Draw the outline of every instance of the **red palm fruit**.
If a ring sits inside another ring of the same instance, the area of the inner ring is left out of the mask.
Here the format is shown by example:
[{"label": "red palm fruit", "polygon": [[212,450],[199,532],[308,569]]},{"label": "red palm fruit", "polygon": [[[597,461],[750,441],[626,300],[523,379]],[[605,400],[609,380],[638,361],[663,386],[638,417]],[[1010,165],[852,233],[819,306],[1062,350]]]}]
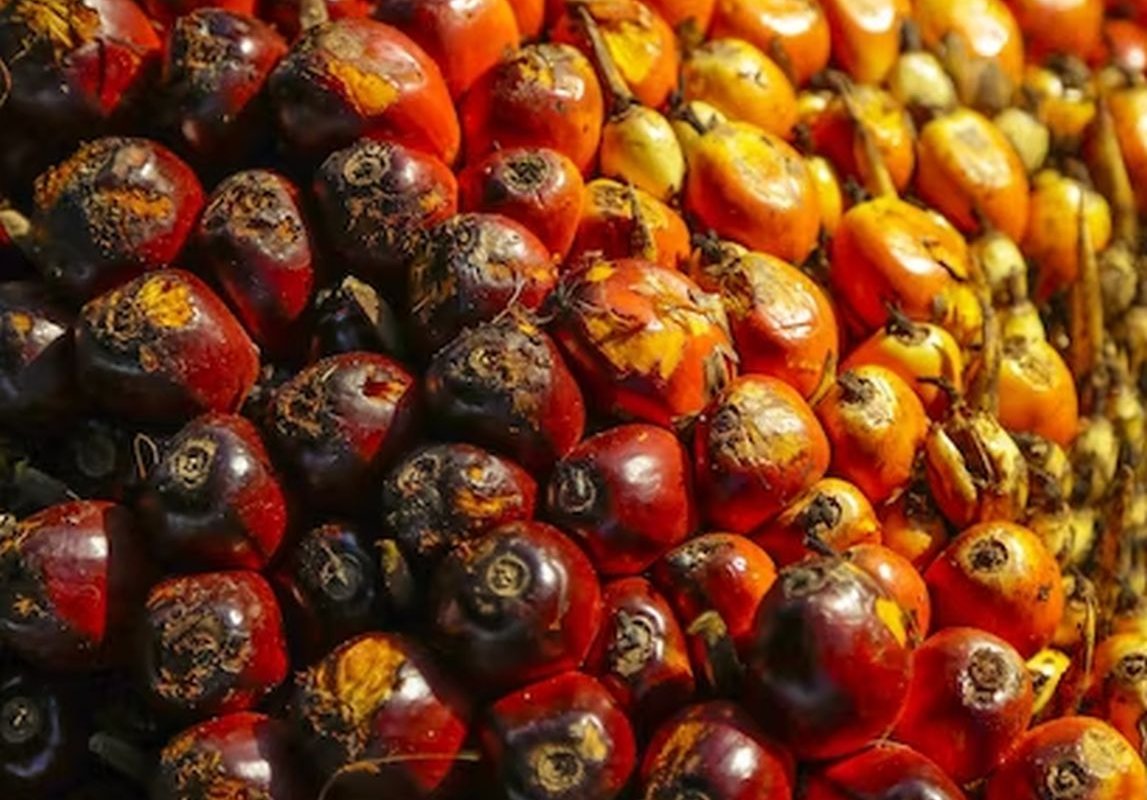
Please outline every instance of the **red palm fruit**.
[{"label": "red palm fruit", "polygon": [[592,48],[581,14],[588,14],[593,20],[620,75],[638,102],[651,108],[658,108],[664,105],[677,85],[680,61],[674,31],[661,16],[640,0],[584,0],[578,4],[566,3],[564,11],[551,28],[550,35],[554,41],[574,45],[587,55],[591,55]]},{"label": "red palm fruit", "polygon": [[900,52],[900,33],[902,25],[911,12],[911,3],[900,0],[826,0],[822,5],[830,27],[832,47],[832,60],[858,83],[880,83],[893,66]]},{"label": "red palm fruit", "polygon": [[1089,58],[1101,44],[1101,31],[1104,18],[1104,0],[1007,0],[1008,6],[1013,10],[1024,38],[1025,54],[1037,63],[1045,57],[1059,55],[1070,55],[1082,60]]},{"label": "red palm fruit", "polygon": [[911,681],[912,626],[904,610],[863,569],[837,556],[809,559],[784,569],[757,609],[750,644],[746,651],[747,670],[746,691],[758,722],[801,759],[823,759],[848,754],[889,733],[901,710]]},{"label": "red palm fruit", "polygon": [[522,41],[536,39],[542,31],[546,12],[546,0],[508,0],[513,11]]},{"label": "red palm fruit", "polygon": [[[921,43],[932,52],[947,54],[949,63],[956,63],[955,54],[968,64],[963,68],[968,74],[960,77],[960,82],[968,84],[959,88],[966,102],[989,100],[994,104],[998,90],[996,84],[1007,93],[1020,86],[1024,76],[1025,60],[1024,41],[1013,13],[1003,0],[923,0],[913,4],[912,19],[918,25]],[[1006,93],[1002,103],[1007,103]]]},{"label": "red palm fruit", "polygon": [[670,606],[648,581],[640,577],[629,577],[606,584],[603,590],[603,621],[596,640],[586,660],[585,671],[596,677],[610,692],[637,729],[644,732],[651,731],[669,715],[685,705],[694,695],[695,683],[685,636]]},{"label": "red palm fruit", "polygon": [[745,375],[732,382],[701,415],[694,432],[695,477],[702,514],[712,527],[744,534],[774,518],[782,509],[822,478],[830,462],[829,441],[812,411],[794,388],[779,380],[760,375]]},{"label": "red palm fruit", "polygon": [[336,645],[352,637],[394,622],[387,613],[398,610],[385,608],[381,553],[375,543],[356,527],[343,523],[328,523],[311,529],[288,545],[270,578],[281,600],[286,629],[293,652],[308,664],[324,656]]},{"label": "red palm fruit", "polygon": [[0,531],[0,638],[4,646],[30,663],[54,669],[87,669],[121,655],[130,624],[146,589],[150,574],[130,516],[124,507],[101,501],[75,501],[52,506],[16,524],[9,517]]},{"label": "red palm fruit", "polygon": [[[221,166],[241,163],[270,141],[269,111],[264,86],[273,68],[286,53],[289,45],[270,25],[250,15],[250,10],[203,7],[177,19],[168,32],[161,80],[158,124],[172,143],[207,173],[219,172]],[[252,5],[246,0],[232,1],[231,6]]]},{"label": "red palm fruit", "polygon": [[572,46],[558,43],[530,44],[508,56],[476,82],[461,104],[460,112],[465,136],[467,163],[473,163],[496,149],[515,147],[546,147],[565,154],[583,174],[589,172],[594,162],[604,116],[604,102],[600,85],[589,60]]},{"label": "red palm fruit", "polygon": [[1032,716],[1033,697],[1032,682],[1023,659],[1011,645],[995,636],[973,628],[949,628],[926,640],[914,653],[912,681],[905,706],[892,735],[929,757],[962,786],[985,776],[999,764],[1027,728]]},{"label": "red palm fruit", "polygon": [[20,126],[52,141],[76,142],[81,136],[97,135],[134,114],[141,93],[147,90],[153,68],[161,53],[161,42],[150,20],[136,4],[127,0],[64,0],[47,4],[39,0],[9,0],[0,7],[0,59],[11,73],[11,91],[4,110]]},{"label": "red palm fruit", "polygon": [[90,714],[84,713],[86,698],[80,692],[87,687],[82,683],[62,680],[57,676],[37,675],[32,669],[6,663],[0,674],[0,781],[7,800],[34,800],[45,797],[71,797],[68,791],[89,782],[92,763],[87,745],[91,732]]},{"label": "red palm fruit", "polygon": [[249,170],[234,174],[217,186],[208,201],[193,240],[201,264],[212,273],[254,340],[272,354],[288,354],[297,348],[302,319],[309,307],[315,281],[314,251],[301,206],[301,197],[295,186],[281,175],[266,170]]},{"label": "red palm fruit", "polygon": [[856,484],[873,503],[882,503],[904,488],[912,477],[917,452],[921,449],[928,431],[929,420],[916,393],[899,375],[883,366],[857,366],[838,375],[835,383],[816,406],[816,413],[832,446],[832,472]]},{"label": "red palm fruit", "polygon": [[554,335],[590,395],[606,413],[669,427],[683,427],[691,422],[734,376],[736,360],[723,310],[717,297],[701,291],[692,281],[678,273],[635,258],[611,262],[597,260],[564,275],[554,296]]},{"label": "red palm fruit", "polygon": [[1147,70],[1147,31],[1141,24],[1129,19],[1105,18],[1103,22],[1100,46],[1094,50],[1089,60],[1093,67],[1100,67],[1113,63],[1129,74]]},{"label": "red palm fruit", "polygon": [[968,247],[960,233],[940,215],[892,197],[882,197],[855,205],[844,214],[832,242],[830,281],[843,318],[858,332],[868,334],[889,322],[891,305],[913,321],[931,321],[942,326],[964,346],[978,339],[982,330],[982,310],[971,286]]},{"label": "red palm fruit", "polygon": [[610,428],[584,440],[556,464],[547,488],[546,507],[548,519],[575,538],[589,554],[602,575],[630,575],[640,573],[667,550],[684,541],[694,530],[698,514],[692,498],[690,466],[687,452],[672,432],[652,425],[632,424]]},{"label": "red palm fruit", "polygon": [[141,4],[153,21],[163,28],[171,28],[180,19],[198,12],[207,7],[217,8],[222,11],[250,16],[256,13],[256,0],[144,0]]},{"label": "red palm fruit", "polygon": [[298,678],[291,706],[293,721],[302,738],[307,755],[315,769],[337,796],[368,796],[382,792],[395,797],[428,797],[448,779],[468,733],[470,713],[462,695],[437,667],[435,660],[414,641],[397,634],[369,633],[343,643]]},{"label": "red palm fruit", "polygon": [[377,0],[372,17],[394,26],[414,40],[439,67],[451,96],[456,100],[463,96],[478,78],[518,46],[520,35],[513,7],[507,0]]},{"label": "red palm fruit", "polygon": [[792,263],[801,263],[811,254],[817,244],[821,223],[817,192],[808,166],[797,151],[780,138],[747,123],[730,122],[719,124],[703,133],[688,151],[688,168],[683,198],[684,208],[703,229],[711,229],[722,237]]},{"label": "red palm fruit", "polygon": [[543,147],[521,147],[497,150],[467,166],[458,176],[460,207],[466,211],[499,214],[514,220],[529,229],[558,261],[564,261],[570,249],[579,224],[585,185],[578,167],[566,156],[559,151]]},{"label": "red palm fruit", "polygon": [[712,263],[697,263],[691,271],[691,276],[703,290],[718,294],[723,302],[743,372],[764,374],[784,380],[808,399],[818,397],[836,372],[840,336],[834,310],[824,290],[804,273],[785,261],[762,253],[748,252],[723,255]]},{"label": "red palm fruit", "polygon": [[232,793],[237,797],[249,795],[267,800],[307,800],[314,797],[314,790],[303,775],[292,732],[286,723],[258,713],[238,712],[205,721],[178,733],[162,750],[151,790],[153,800],[207,800]]},{"label": "red palm fruit", "polygon": [[689,629],[705,612],[717,612],[734,643],[745,646],[753,633],[754,617],[758,604],[772,586],[777,576],[776,568],[766,552],[746,538],[735,534],[711,533],[696,537],[672,550],[655,563],[651,572],[654,583],[672,605],[681,621]]},{"label": "red palm fruit", "polygon": [[581,257],[611,259],[640,258],[669,269],[675,269],[689,258],[690,250],[690,232],[684,221],[677,212],[651,194],[631,185],[625,185],[606,178],[599,178],[587,183],[576,235],[568,256],[571,262]]},{"label": "red palm fruit", "polygon": [[385,139],[426,152],[450,165],[456,158],[460,145],[459,121],[438,65],[416,44],[398,29],[374,20],[350,17],[322,24],[305,31],[271,74],[267,84],[283,143],[306,160],[318,160],[360,138]]},{"label": "red palm fruit", "polygon": [[1059,567],[1040,539],[1028,529],[1015,523],[999,521],[974,525],[955,538],[925,572],[931,595],[936,629],[957,626],[976,627],[1004,639],[1027,658],[1049,643],[1062,616],[1065,600]]},{"label": "red palm fruit", "polygon": [[767,552],[779,566],[786,566],[827,547],[838,552],[854,546],[865,544],[879,545],[881,538],[881,526],[871,503],[860,489],[851,483],[835,478],[822,478],[786,506],[776,518],[752,534],[752,539]]},{"label": "red palm fruit", "polygon": [[66,421],[77,408],[77,390],[74,377],[74,354],[71,330],[73,315],[57,305],[41,284],[29,282],[2,282],[0,286],[0,420],[7,426],[58,426]]},{"label": "red palm fruit", "polygon": [[[294,41],[301,33],[301,11],[308,0],[257,0],[259,8],[259,16],[271,24],[289,40]],[[375,0],[322,0],[330,19],[337,20],[348,18],[363,18],[371,16],[376,5]]]},{"label": "red palm fruit", "polygon": [[646,4],[654,12],[659,15],[674,32],[688,41],[692,41],[710,30],[717,0],[651,0]]},{"label": "red palm fruit", "polygon": [[999,769],[988,779],[985,792],[986,800],[1119,800],[1147,796],[1147,771],[1140,756],[1119,733],[1102,721],[1086,717],[1068,716],[1045,723],[1029,730],[1018,742]]},{"label": "red palm fruit", "polygon": [[246,419],[237,415],[210,413],[189,422],[167,445],[161,459],[149,475],[137,507],[153,551],[170,568],[182,571],[202,569],[263,569],[274,556],[287,529],[287,502],[255,426]]},{"label": "red palm fruit", "polygon": [[315,507],[338,512],[353,512],[369,501],[384,470],[402,453],[412,437],[417,415],[418,395],[416,380],[396,362],[379,354],[352,352],[326,357],[295,375],[277,390],[271,403],[268,433],[273,448],[303,488],[306,496]]},{"label": "red palm fruit", "polygon": [[38,266],[50,283],[77,299],[86,300],[148,270],[169,266],[179,255],[204,203],[203,191],[193,171],[166,148],[145,139],[109,137],[83,143],[69,158],[37,178],[31,234]]},{"label": "red palm fruit", "polygon": [[1147,637],[1141,629],[1113,633],[1101,641],[1096,650],[1088,687],[1083,707],[1091,715],[1104,720],[1113,727],[1142,755],[1147,740]]},{"label": "red palm fruit", "polygon": [[949,539],[949,533],[946,523],[929,490],[927,482],[917,478],[895,499],[877,509],[884,545],[908,560],[922,573],[945,547]]},{"label": "red palm fruit", "polygon": [[409,275],[407,317],[415,345],[428,357],[455,338],[465,329],[493,319],[510,307],[536,310],[557,284],[557,266],[544,244],[518,222],[496,214],[468,213],[454,216],[428,230],[423,245],[412,260]]},{"label": "red palm fruit", "polygon": [[498,693],[580,666],[597,634],[603,614],[599,582],[587,557],[564,535],[544,523],[522,521],[503,525],[481,536],[461,542],[440,564],[434,577],[431,607],[432,635],[442,649],[466,668],[467,678],[481,694]]},{"label": "red palm fruit", "polygon": [[258,351],[227,306],[198,278],[183,270],[167,269],[146,274],[93,299],[84,306],[76,325],[75,342],[79,381],[93,401],[110,413],[141,421],[174,422],[205,411],[231,412],[239,408],[253,387],[259,370]]},{"label": "red palm fruit", "polygon": [[288,676],[289,664],[279,605],[269,583],[257,573],[248,571],[214,572],[168,579],[155,586],[148,596],[141,628],[140,665],[147,694],[159,710],[174,717],[204,718],[253,708]]},{"label": "red palm fruit", "polygon": [[794,768],[791,757],[782,749],[767,739],[745,712],[731,702],[715,701],[688,707],[658,728],[645,752],[641,767],[638,796],[643,800],[661,800],[665,798],[688,797],[689,793],[718,800],[790,800],[795,785]]},{"label": "red palm fruit", "polygon": [[425,446],[407,455],[390,472],[383,483],[382,496],[385,529],[393,535],[413,565],[421,571],[431,569],[456,544],[479,536],[503,524],[531,519],[534,513],[537,491],[536,479],[514,462],[468,444],[452,443]]},{"label": "red palm fruit", "polygon": [[505,454],[532,471],[548,471],[555,461],[568,453],[581,438],[585,427],[585,409],[580,389],[550,337],[523,315],[510,314],[466,330],[435,354],[424,379],[430,415],[449,432]]},{"label": "red palm fruit", "polygon": [[896,800],[900,798],[917,798],[929,800],[966,800],[965,794],[940,767],[923,755],[901,744],[884,741],[858,753],[817,770],[808,776],[803,800],[854,800],[858,797],[874,800]]},{"label": "red palm fruit", "polygon": [[316,360],[325,356],[354,351],[378,352],[401,360],[406,351],[397,316],[391,306],[374,287],[351,275],[347,275],[336,283],[319,290],[316,295],[311,344],[311,359]]},{"label": "red palm fruit", "polygon": [[508,798],[587,797],[606,800],[616,797],[626,785],[636,763],[636,746],[630,723],[604,686],[592,677],[581,673],[568,672],[521,689],[500,699],[489,708],[481,742]]},{"label": "red palm fruit", "polygon": [[1058,350],[1046,340],[1026,337],[1007,337],[1002,344],[1002,355],[998,378],[998,401],[997,416],[1001,425],[1010,432],[1037,434],[1063,447],[1069,447],[1080,430],[1079,400],[1077,395],[1075,377]]},{"label": "red palm fruit", "polygon": [[746,40],[784,66],[794,86],[800,87],[826,67],[830,53],[830,32],[824,11],[819,3],[809,3],[804,0],[718,0],[709,33],[713,37],[731,37]]},{"label": "red palm fruit", "polygon": [[931,625],[931,602],[927,585],[920,572],[911,562],[891,549],[879,544],[865,543],[850,547],[843,552],[843,556],[873,577],[887,595],[899,603],[911,621],[913,630],[917,638],[922,639],[928,635]]},{"label": "red palm fruit", "polygon": [[432,156],[391,141],[360,140],[346,148],[332,153],[316,171],[313,187],[318,218],[333,253],[353,271],[375,284],[391,301],[401,297],[409,262],[421,244],[424,230],[456,214],[458,187],[454,175],[442,161]]}]

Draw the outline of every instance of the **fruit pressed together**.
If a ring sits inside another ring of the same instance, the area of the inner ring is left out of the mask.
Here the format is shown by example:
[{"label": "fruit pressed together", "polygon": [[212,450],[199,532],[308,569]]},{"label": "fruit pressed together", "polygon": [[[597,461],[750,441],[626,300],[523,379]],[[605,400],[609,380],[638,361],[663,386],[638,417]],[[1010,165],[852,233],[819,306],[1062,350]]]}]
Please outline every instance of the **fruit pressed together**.
[{"label": "fruit pressed together", "polygon": [[1147,3],[1142,0],[0,0],[0,800],[1147,800],[1147,193]]}]

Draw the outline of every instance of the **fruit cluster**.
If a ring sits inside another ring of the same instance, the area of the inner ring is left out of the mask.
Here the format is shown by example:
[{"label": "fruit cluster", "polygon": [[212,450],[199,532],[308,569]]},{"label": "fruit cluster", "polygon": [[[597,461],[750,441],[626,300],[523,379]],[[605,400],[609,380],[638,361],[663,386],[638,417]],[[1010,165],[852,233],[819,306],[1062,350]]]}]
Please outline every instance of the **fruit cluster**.
[{"label": "fruit cluster", "polygon": [[1144,800],[1147,795],[1147,247],[1147,2],[1133,0],[0,0],[0,797],[4,800],[498,800]]}]

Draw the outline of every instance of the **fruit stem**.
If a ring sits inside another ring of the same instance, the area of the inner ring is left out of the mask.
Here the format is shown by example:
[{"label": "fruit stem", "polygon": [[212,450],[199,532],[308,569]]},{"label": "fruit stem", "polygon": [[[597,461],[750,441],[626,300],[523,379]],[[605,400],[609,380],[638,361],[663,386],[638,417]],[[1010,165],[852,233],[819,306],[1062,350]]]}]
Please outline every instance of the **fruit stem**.
[{"label": "fruit stem", "polygon": [[841,98],[848,116],[853,125],[855,136],[860,145],[863,164],[862,172],[866,190],[871,197],[896,197],[898,194],[886,164],[871,132],[865,123],[855,96],[853,86],[845,75],[833,71],[828,77],[829,83]]},{"label": "fruit stem", "polygon": [[304,32],[326,24],[330,21],[330,15],[326,0],[300,0],[300,27]]},{"label": "fruit stem", "polygon": [[615,119],[637,102],[621,74],[614,61],[598,25],[583,0],[575,0],[571,4],[579,22],[583,28],[589,41],[594,63],[599,76],[611,98],[611,107],[610,116]]},{"label": "fruit stem", "polygon": [[1098,100],[1095,127],[1097,151],[1097,164],[1096,177],[1102,192],[1111,205],[1114,217],[1115,239],[1130,245],[1133,252],[1137,252],[1138,232],[1138,218],[1132,185],[1115,129],[1106,90],[1101,90]]},{"label": "fruit stem", "polygon": [[0,58],[0,108],[1,110],[10,97],[12,86],[12,80],[10,71],[4,61]]},{"label": "fruit stem", "polygon": [[1088,414],[1094,410],[1101,387],[1096,373],[1102,357],[1104,334],[1104,324],[1101,291],[1098,264],[1084,214],[1084,200],[1081,196],[1077,212],[1078,237],[1077,241],[1080,278],[1072,287],[1070,294],[1070,345],[1069,354],[1073,373],[1077,378],[1084,408]]},{"label": "fruit stem", "polygon": [[699,636],[704,650],[704,662],[702,666],[704,677],[716,695],[728,697],[734,696],[742,681],[743,667],[738,656],[735,644],[724,620],[718,612],[710,610],[701,614],[691,622],[686,631],[691,636]]}]

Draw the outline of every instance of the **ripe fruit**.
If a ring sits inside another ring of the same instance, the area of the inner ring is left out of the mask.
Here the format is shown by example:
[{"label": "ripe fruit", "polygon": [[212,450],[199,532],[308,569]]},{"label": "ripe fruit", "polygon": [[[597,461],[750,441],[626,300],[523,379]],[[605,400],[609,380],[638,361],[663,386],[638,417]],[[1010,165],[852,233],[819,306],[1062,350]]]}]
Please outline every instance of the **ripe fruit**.
[{"label": "ripe fruit", "polygon": [[997,416],[1001,425],[1011,432],[1036,434],[1064,447],[1069,447],[1079,431],[1079,406],[1074,377],[1061,356],[1045,339],[1013,337],[1004,340],[999,375],[999,398]]},{"label": "ripe fruit", "polygon": [[97,501],[75,501],[52,506],[18,523],[8,516],[0,529],[0,633],[4,646],[34,665],[63,670],[87,669],[122,656],[131,625],[151,576],[128,511],[119,505]]},{"label": "ripe fruit", "polygon": [[748,374],[735,380],[701,415],[694,433],[695,476],[702,513],[712,527],[743,534],[770,520],[790,502],[822,478],[829,464],[829,441],[809,407],[795,390],[778,379]]},{"label": "ripe fruit", "polygon": [[0,420],[8,426],[28,426],[45,427],[59,425],[74,413],[78,405],[73,363],[74,351],[70,330],[74,320],[72,314],[57,304],[42,286],[31,282],[8,281],[0,284]]},{"label": "ripe fruit", "polygon": [[581,673],[569,672],[523,688],[501,698],[490,707],[482,734],[483,745],[499,778],[499,783],[508,798],[589,797],[612,800],[625,786],[636,762],[636,747],[629,721],[602,685],[592,677]]},{"label": "ripe fruit", "polygon": [[114,415],[143,422],[172,423],[207,411],[236,412],[251,391],[258,373],[258,351],[236,318],[202,280],[187,271],[168,269],[148,273],[89,301],[82,309],[74,331],[78,379],[92,401]]},{"label": "ripe fruit", "polygon": [[832,59],[856,81],[864,83],[878,83],[887,75],[899,53],[901,27],[911,7],[902,0],[827,0],[822,4],[830,27],[832,47]]},{"label": "ripe fruit", "polygon": [[571,541],[555,529],[539,522],[514,522],[459,544],[440,564],[434,576],[431,607],[432,633],[440,648],[465,665],[468,681],[483,694],[502,692],[580,666],[598,632],[602,613],[601,592],[590,561]]},{"label": "ripe fruit", "polygon": [[897,800],[902,797],[932,800],[965,800],[965,795],[940,767],[923,755],[908,747],[892,742],[877,742],[872,747],[820,769],[809,776],[802,800],[853,800],[859,796],[876,800]]},{"label": "ripe fruit", "polygon": [[1079,278],[1081,269],[1079,244],[1081,221],[1087,228],[1091,244],[1097,253],[1103,251],[1111,240],[1112,232],[1111,210],[1102,195],[1078,181],[1046,168],[1034,176],[1032,181],[1029,224],[1022,243],[1024,255],[1038,266],[1036,286],[1036,294],[1039,299],[1045,299],[1075,283]]},{"label": "ripe fruit", "polygon": [[847,754],[884,735],[891,729],[905,702],[911,675],[910,621],[897,603],[886,596],[875,580],[859,567],[835,556],[807,560],[783,569],[758,608],[746,656],[748,701],[758,722],[799,758],[823,759]]},{"label": "ripe fruit", "polygon": [[275,554],[287,528],[287,501],[255,426],[241,416],[210,413],[192,420],[168,443],[158,464],[151,471],[137,506],[153,552],[169,567],[182,571],[201,569],[263,569]]},{"label": "ripe fruit", "polygon": [[645,191],[603,177],[587,183],[577,231],[569,255],[569,260],[576,262],[579,257],[609,259],[640,258],[674,271],[688,259],[690,251],[689,231],[681,217],[667,205]]},{"label": "ripe fruit", "polygon": [[268,582],[257,573],[246,571],[205,573],[163,581],[152,589],[147,598],[141,632],[139,663],[147,693],[159,710],[176,718],[201,718],[249,709],[259,703],[288,676],[288,659],[279,606]]},{"label": "ripe fruit", "polygon": [[828,24],[820,4],[788,0],[717,0],[709,35],[713,37],[733,37],[742,39],[754,45],[772,58],[784,69],[794,86],[803,86],[810,78],[824,69],[829,59],[830,41]]},{"label": "ripe fruit", "polygon": [[823,478],[786,506],[776,518],[752,534],[753,540],[768,552],[778,565],[786,566],[816,552],[823,552],[825,548],[838,552],[863,543],[879,544],[881,537],[881,525],[869,500],[855,485],[836,478]]},{"label": "ripe fruit", "polygon": [[1063,612],[1065,601],[1059,567],[1041,542],[1031,531],[1014,522],[985,522],[969,528],[953,540],[925,573],[932,599],[934,620],[937,629],[955,626],[973,626],[998,636],[1014,646],[1025,659],[1050,642]]},{"label": "ripe fruit", "polygon": [[391,305],[371,286],[349,274],[337,283],[320,290],[316,294],[314,306],[313,334],[310,344],[311,357],[317,359],[326,356],[355,351],[375,352],[401,359],[406,350],[399,328],[397,317]]},{"label": "ripe fruit", "polygon": [[690,52],[681,65],[681,93],[685,101],[704,101],[731,120],[750,123],[769,133],[788,139],[797,120],[797,103],[794,90],[782,69],[761,50],[741,38],[713,38]]},{"label": "ripe fruit", "polygon": [[1096,649],[1088,693],[1083,704],[1090,714],[1099,717],[1115,728],[1138,752],[1142,754],[1147,732],[1147,645],[1141,632],[1115,633],[1103,640]]},{"label": "ripe fruit", "polygon": [[0,782],[4,787],[6,797],[15,800],[30,800],[47,796],[63,796],[66,791],[83,782],[90,767],[87,750],[87,739],[90,734],[90,720],[84,710],[83,686],[35,674],[30,670],[6,664],[0,676]]},{"label": "ripe fruit", "polygon": [[912,630],[916,638],[922,639],[928,635],[931,627],[931,603],[927,586],[921,574],[911,562],[886,546],[870,543],[860,543],[843,551],[843,556],[874,578],[887,595],[897,601],[912,622]]},{"label": "ripe fruit", "polygon": [[691,470],[687,452],[670,430],[646,424],[631,424],[610,428],[584,440],[556,464],[546,492],[547,518],[582,544],[602,575],[629,575],[641,572],[667,550],[684,541],[695,529],[697,513],[692,497]]}]

